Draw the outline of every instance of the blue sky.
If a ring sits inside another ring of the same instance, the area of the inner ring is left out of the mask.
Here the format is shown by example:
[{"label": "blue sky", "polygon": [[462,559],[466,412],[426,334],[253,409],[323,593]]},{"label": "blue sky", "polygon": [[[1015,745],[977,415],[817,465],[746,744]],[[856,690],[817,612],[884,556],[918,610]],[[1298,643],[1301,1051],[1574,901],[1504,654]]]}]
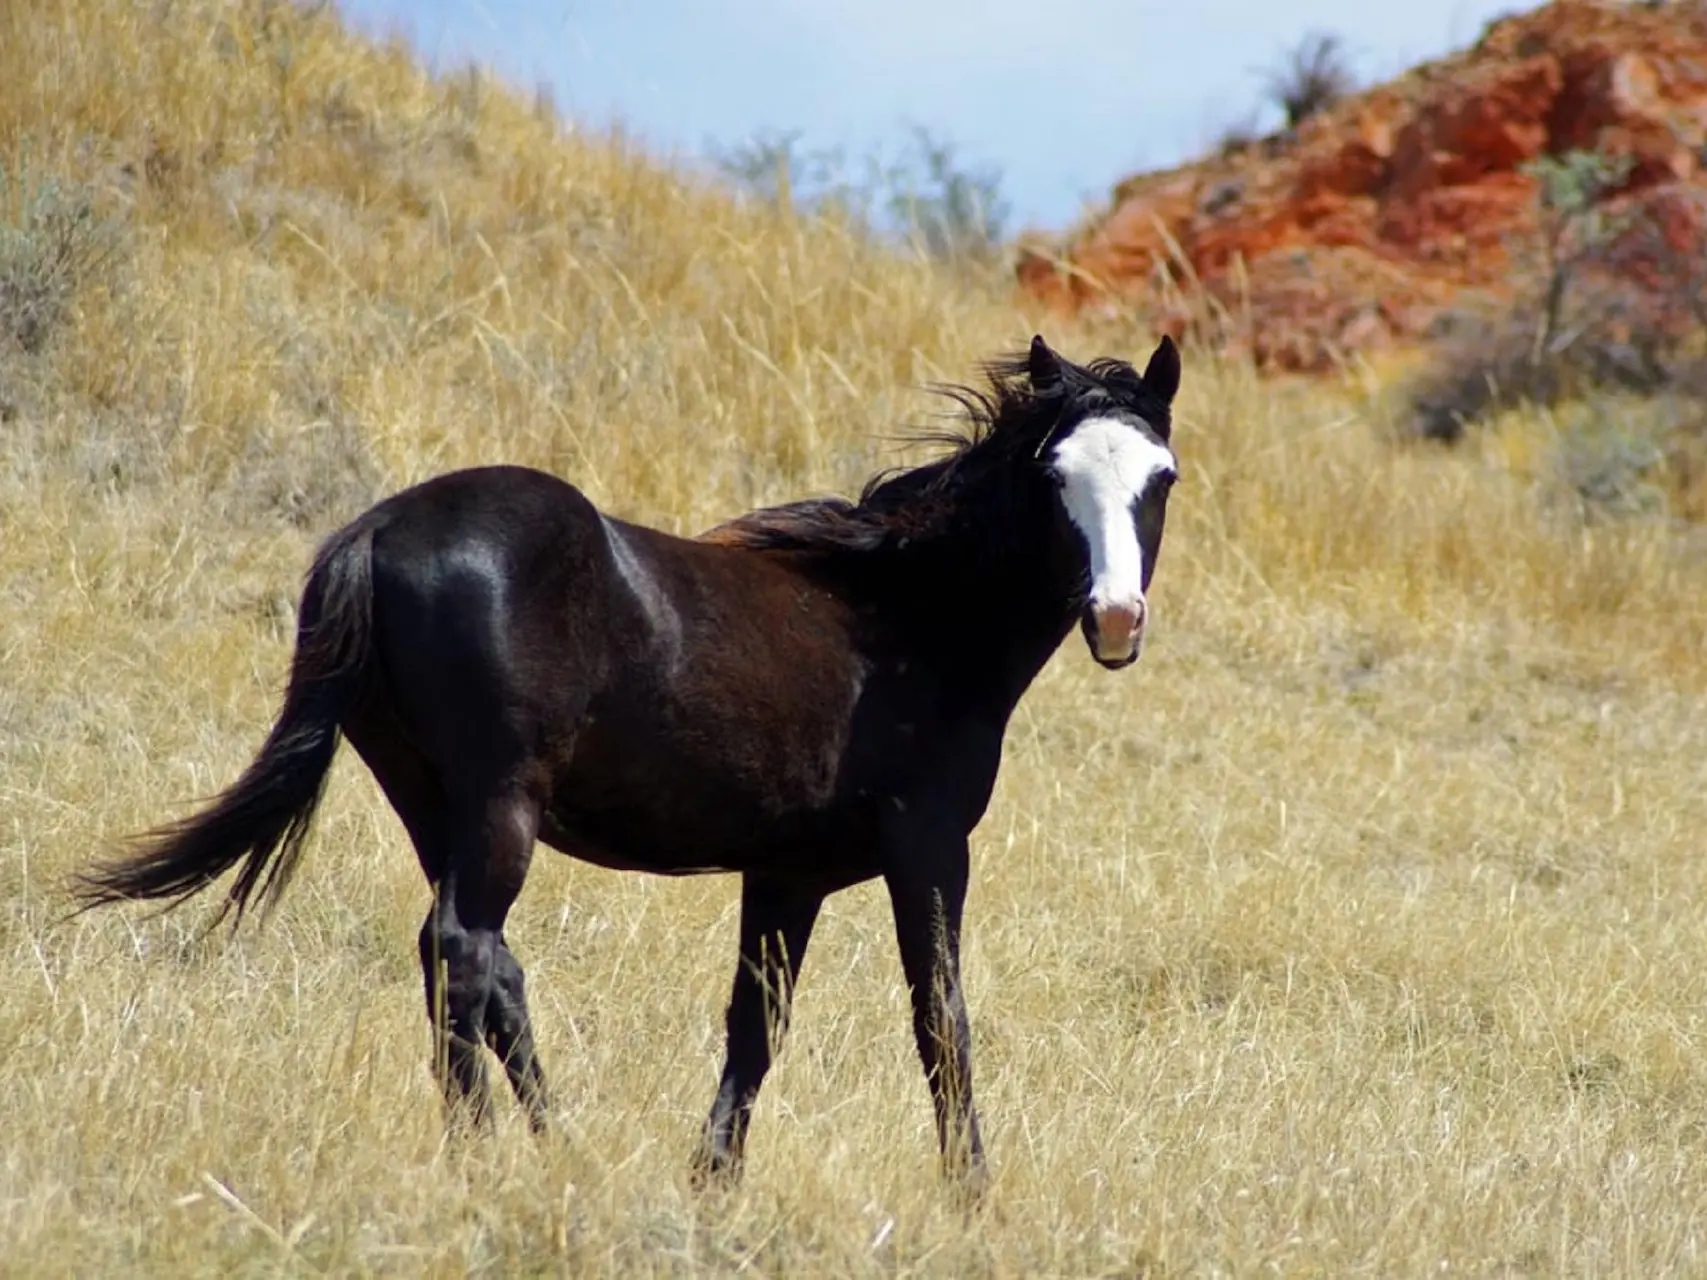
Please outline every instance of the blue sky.
[{"label": "blue sky", "polygon": [[1338,33],[1363,78],[1378,79],[1472,41],[1491,17],[1533,5],[1517,0],[1171,0],[736,0],[338,0],[359,28],[383,34],[400,30],[440,69],[479,61],[525,89],[548,82],[564,115],[594,128],[619,122],[661,156],[695,157],[768,131],[801,130],[805,148],[841,147],[856,155],[896,144],[911,121],[954,144],[964,163],[998,167],[1018,227],[1063,228],[1121,177],[1194,155],[1259,104],[1262,70],[1310,30]]}]

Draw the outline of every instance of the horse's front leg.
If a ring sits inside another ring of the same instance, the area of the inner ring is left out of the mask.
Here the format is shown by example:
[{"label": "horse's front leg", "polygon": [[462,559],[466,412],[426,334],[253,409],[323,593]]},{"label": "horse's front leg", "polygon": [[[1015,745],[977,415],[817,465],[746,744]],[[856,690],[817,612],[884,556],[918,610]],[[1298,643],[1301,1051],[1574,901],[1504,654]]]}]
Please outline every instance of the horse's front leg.
[{"label": "horse's front leg", "polygon": [[719,1089],[693,1162],[696,1183],[715,1177],[739,1176],[753,1105],[773,1058],[773,1048],[787,1028],[793,991],[808,942],[823,901],[822,895],[749,875],[743,876],[740,927],[740,951],[727,1014],[726,1056]]},{"label": "horse's front leg", "polygon": [[891,837],[885,860],[885,878],[891,898],[904,973],[910,988],[917,1047],[932,1094],[944,1171],[976,1193],[985,1180],[985,1160],[973,1098],[970,1025],[960,979],[960,933],[969,869],[968,843],[964,833],[909,823]]}]

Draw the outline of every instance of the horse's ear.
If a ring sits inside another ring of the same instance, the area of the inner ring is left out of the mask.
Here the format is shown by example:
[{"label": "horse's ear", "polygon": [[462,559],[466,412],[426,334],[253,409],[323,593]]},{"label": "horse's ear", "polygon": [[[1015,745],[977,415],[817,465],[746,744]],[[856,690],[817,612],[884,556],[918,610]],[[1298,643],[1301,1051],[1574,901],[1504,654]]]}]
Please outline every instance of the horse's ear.
[{"label": "horse's ear", "polygon": [[1149,361],[1142,377],[1147,388],[1166,403],[1171,403],[1178,390],[1181,377],[1181,364],[1179,351],[1171,336],[1164,334]]},{"label": "horse's ear", "polygon": [[1028,353],[1027,366],[1029,377],[1034,389],[1041,392],[1050,389],[1061,381],[1061,371],[1059,358],[1048,346],[1041,335],[1034,335]]}]

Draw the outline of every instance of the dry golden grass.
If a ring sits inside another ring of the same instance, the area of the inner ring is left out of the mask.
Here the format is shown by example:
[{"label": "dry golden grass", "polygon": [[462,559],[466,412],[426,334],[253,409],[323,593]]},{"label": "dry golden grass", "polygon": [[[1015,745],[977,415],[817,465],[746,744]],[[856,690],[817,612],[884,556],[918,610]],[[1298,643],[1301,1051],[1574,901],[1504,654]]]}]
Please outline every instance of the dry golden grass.
[{"label": "dry golden grass", "polygon": [[[0,1270],[20,1274],[404,1273],[1299,1274],[1640,1274],[1701,1270],[1707,1245],[1707,924],[1707,717],[1707,571],[1699,545],[1656,523],[1580,527],[1546,502],[1547,421],[1529,416],[1459,453],[1392,447],[1368,390],[1276,388],[1190,353],[1176,439],[1186,468],[1155,593],[1158,627],[1138,669],[1108,676],[1072,641],[1019,711],[997,800],[976,839],[967,964],[995,1186],[987,1211],[967,1222],[941,1194],[884,898],[869,886],[833,899],[805,976],[795,1030],[761,1102],[744,1189],[696,1202],[683,1165],[714,1083],[734,940],[735,883],[618,876],[545,855],[511,920],[559,1105],[560,1134],[536,1143],[507,1109],[495,1140],[463,1152],[443,1146],[413,951],[426,894],[395,818],[346,754],[294,895],[266,929],[198,942],[199,909],[152,921],[121,910],[64,921],[69,871],[232,778],[263,736],[288,659],[290,603],[314,540],[381,492],[455,465],[511,459],[557,470],[615,512],[687,532],[760,502],[856,485],[929,408],[917,389],[1030,334],[999,288],[882,255],[832,227],[743,212],[603,138],[561,137],[526,105],[466,76],[440,81],[283,3],[16,0],[0,13],[0,228],[20,219],[19,169],[89,193],[120,247],[81,271],[50,341],[31,354],[0,343],[0,943]],[[1051,329],[1069,354],[1144,354],[1148,332]]]}]

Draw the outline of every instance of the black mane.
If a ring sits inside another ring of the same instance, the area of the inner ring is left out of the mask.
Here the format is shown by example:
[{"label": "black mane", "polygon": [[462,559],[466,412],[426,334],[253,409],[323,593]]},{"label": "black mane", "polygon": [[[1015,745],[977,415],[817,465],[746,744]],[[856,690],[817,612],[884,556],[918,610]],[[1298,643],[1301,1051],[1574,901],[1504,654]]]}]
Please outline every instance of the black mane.
[{"label": "black mane", "polygon": [[840,497],[818,497],[760,509],[738,516],[699,535],[701,540],[756,549],[834,556],[839,553],[867,553],[916,543],[948,531],[963,505],[962,499],[988,475],[1039,456],[1069,411],[1092,412],[1104,407],[1136,411],[1165,440],[1171,428],[1169,404],[1149,389],[1129,362],[1103,357],[1082,365],[1059,359],[1061,377],[1041,390],[1032,383],[1027,353],[1016,353],[986,363],[984,388],[941,383],[929,388],[958,405],[963,423],[961,431],[915,432],[913,441],[948,445],[949,453],[917,467],[885,469],[866,482],[856,502]]}]

